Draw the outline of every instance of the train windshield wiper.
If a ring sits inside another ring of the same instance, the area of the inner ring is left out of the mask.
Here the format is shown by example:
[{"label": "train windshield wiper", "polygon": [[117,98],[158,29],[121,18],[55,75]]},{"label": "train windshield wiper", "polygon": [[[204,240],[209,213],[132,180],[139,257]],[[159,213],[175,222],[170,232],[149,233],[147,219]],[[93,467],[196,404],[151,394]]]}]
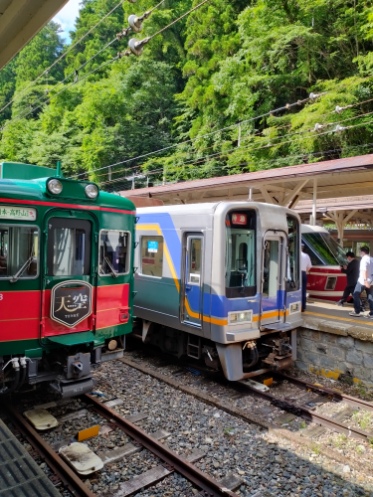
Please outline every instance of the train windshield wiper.
[{"label": "train windshield wiper", "polygon": [[111,275],[115,278],[119,277],[118,276],[118,274],[107,256],[105,256],[104,259],[110,270]]},{"label": "train windshield wiper", "polygon": [[17,272],[10,278],[10,282],[12,283],[17,282],[17,281],[22,275],[25,271],[25,270],[29,268],[30,265],[33,260],[33,255],[31,255],[25,262]]}]

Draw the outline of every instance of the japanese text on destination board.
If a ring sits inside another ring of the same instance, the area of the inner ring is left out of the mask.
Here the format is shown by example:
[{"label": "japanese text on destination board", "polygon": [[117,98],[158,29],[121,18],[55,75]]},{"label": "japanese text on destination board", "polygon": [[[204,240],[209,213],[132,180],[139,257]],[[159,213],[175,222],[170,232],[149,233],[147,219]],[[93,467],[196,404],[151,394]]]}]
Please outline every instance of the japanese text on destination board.
[{"label": "japanese text on destination board", "polygon": [[19,207],[12,207],[8,206],[0,205],[0,219],[6,219],[19,220],[32,221],[36,220],[36,209]]}]

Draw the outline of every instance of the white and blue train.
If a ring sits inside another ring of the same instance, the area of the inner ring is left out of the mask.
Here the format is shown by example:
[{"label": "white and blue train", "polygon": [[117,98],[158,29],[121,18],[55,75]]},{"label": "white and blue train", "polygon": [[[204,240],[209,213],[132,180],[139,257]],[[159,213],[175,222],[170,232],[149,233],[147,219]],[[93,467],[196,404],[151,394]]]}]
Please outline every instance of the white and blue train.
[{"label": "white and blue train", "polygon": [[138,208],[137,233],[134,313],[137,319],[136,329],[144,342],[156,345],[164,351],[180,357],[185,356],[203,360],[210,368],[222,369],[227,380],[241,380],[272,369],[282,369],[291,366],[295,358],[296,342],[296,328],[301,325],[301,298],[300,255],[301,233],[299,216],[289,209],[273,205],[253,202],[234,202],[225,201],[213,203]]}]

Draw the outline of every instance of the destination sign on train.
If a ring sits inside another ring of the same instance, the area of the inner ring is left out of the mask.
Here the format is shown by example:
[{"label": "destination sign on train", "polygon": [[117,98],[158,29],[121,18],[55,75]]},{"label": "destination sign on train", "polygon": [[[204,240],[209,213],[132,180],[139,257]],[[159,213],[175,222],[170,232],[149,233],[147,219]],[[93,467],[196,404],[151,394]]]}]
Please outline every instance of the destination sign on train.
[{"label": "destination sign on train", "polygon": [[22,220],[29,221],[36,221],[36,209],[30,208],[15,207],[3,205],[0,205],[0,219]]},{"label": "destination sign on train", "polygon": [[238,213],[233,213],[232,216],[232,223],[236,225],[246,225],[247,221],[247,216],[246,214]]}]

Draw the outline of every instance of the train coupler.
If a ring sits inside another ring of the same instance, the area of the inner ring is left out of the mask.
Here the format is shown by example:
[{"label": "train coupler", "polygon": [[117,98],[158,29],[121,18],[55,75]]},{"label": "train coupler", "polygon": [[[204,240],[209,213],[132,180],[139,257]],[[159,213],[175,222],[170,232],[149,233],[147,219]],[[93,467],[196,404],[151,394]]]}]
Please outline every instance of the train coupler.
[{"label": "train coupler", "polygon": [[293,366],[293,362],[292,349],[290,342],[290,338],[287,336],[281,337],[271,340],[272,352],[262,361],[276,370],[285,369]]},{"label": "train coupler", "polygon": [[277,356],[273,353],[270,353],[262,362],[270,366],[272,369],[277,370],[286,369],[290,368],[294,365],[294,361],[293,360],[292,355],[282,356]]}]

